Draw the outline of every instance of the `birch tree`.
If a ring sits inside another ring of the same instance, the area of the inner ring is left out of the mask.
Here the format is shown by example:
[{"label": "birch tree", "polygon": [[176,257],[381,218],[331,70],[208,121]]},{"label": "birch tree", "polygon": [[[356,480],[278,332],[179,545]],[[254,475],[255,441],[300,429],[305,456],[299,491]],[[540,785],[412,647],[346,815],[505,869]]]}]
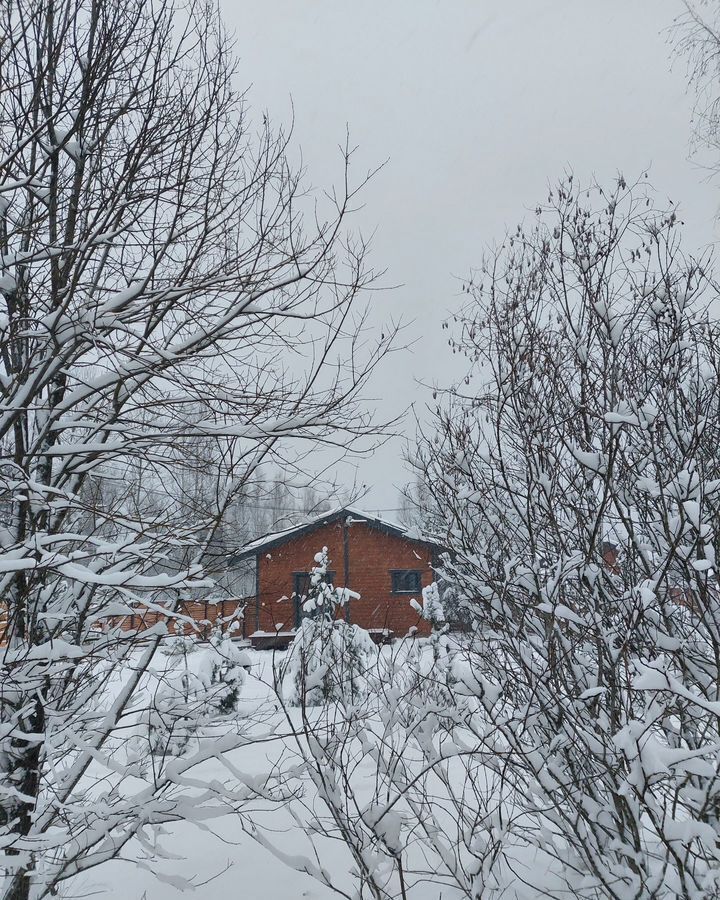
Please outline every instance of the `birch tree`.
[{"label": "birch tree", "polygon": [[[261,462],[291,467],[319,440],[337,448],[371,433],[371,423],[356,402],[368,376],[389,345],[391,333],[374,341],[356,297],[373,277],[365,262],[366,245],[347,231],[345,219],[364,178],[351,185],[349,146],[343,150],[344,174],[338,190],[313,195],[289,161],[289,135],[248,117],[232,51],[213,4],[192,0],[11,0],[0,8],[0,589],[6,628],[0,658],[0,823],[6,900],[46,897],[66,879],[116,856],[145,827],[218,808],[213,791],[193,799],[181,785],[187,769],[241,740],[237,735],[122,787],[131,765],[117,731],[137,710],[137,692],[166,626],[161,622],[142,637],[121,625],[138,608],[173,616],[179,599],[206,585],[202,559],[226,511]],[[168,498],[162,488],[177,480],[186,445],[203,446],[202,470],[213,485],[200,511]],[[224,803],[240,809],[249,791],[229,767]]]}]

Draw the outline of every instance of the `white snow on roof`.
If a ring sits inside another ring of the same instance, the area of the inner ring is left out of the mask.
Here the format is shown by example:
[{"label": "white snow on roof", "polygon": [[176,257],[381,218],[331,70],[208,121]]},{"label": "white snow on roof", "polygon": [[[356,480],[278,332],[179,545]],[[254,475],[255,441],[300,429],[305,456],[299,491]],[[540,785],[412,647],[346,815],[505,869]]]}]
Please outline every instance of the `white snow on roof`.
[{"label": "white snow on roof", "polygon": [[368,521],[398,531],[410,540],[424,540],[416,528],[408,528],[399,524],[378,517],[353,507],[337,507],[319,515],[277,532],[268,533],[243,546],[239,551],[243,555],[247,554],[266,545],[285,538],[310,526],[318,525],[329,519],[334,517],[343,512],[347,513],[348,523]]}]

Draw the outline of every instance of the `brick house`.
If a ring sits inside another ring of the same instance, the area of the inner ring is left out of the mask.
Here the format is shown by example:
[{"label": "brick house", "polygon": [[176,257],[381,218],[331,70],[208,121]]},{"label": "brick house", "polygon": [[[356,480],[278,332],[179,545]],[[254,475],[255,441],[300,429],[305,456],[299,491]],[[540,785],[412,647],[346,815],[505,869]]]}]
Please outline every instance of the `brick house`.
[{"label": "brick house", "polygon": [[328,577],[336,587],[346,587],[360,595],[360,599],[351,599],[345,608],[346,620],[368,629],[377,637],[386,631],[402,637],[415,628],[421,634],[430,633],[427,624],[409,602],[412,598],[422,603],[421,589],[434,581],[433,567],[441,548],[407,529],[352,508],[346,507],[321,515],[310,522],[259,538],[243,548],[230,563],[231,567],[250,560],[255,560],[255,596],[250,598],[245,609],[244,631],[257,647],[283,643],[269,638],[284,636],[287,641],[302,618],[302,599],[308,588],[310,571],[316,553],[327,546],[330,563]]}]

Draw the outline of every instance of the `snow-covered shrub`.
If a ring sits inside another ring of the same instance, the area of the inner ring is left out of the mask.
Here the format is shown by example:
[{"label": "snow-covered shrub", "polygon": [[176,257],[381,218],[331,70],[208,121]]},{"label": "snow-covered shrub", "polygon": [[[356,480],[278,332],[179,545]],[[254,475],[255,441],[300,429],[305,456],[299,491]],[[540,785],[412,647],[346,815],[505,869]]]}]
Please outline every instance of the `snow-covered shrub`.
[{"label": "snow-covered shrub", "polygon": [[198,646],[196,635],[185,635],[183,632],[183,624],[175,622],[174,627],[175,633],[164,640],[161,646],[161,651],[163,655],[176,657],[184,657],[189,653],[195,652]]},{"label": "snow-covered shrub", "polygon": [[286,675],[289,684],[286,699],[291,706],[320,706],[329,702],[357,703],[367,695],[367,674],[374,665],[377,657],[377,649],[366,630],[335,617],[336,610],[344,605],[350,597],[359,597],[346,588],[336,588],[326,581],[329,563],[326,547],[315,556],[315,564],[311,571],[308,595],[302,601],[305,616],[290,647],[285,665]]},{"label": "snow-covered shrub", "polygon": [[198,724],[192,699],[196,691],[195,680],[187,668],[176,670],[164,674],[161,682],[154,693],[148,713],[148,742],[151,754],[161,756],[179,756],[185,751],[195,732]]},{"label": "snow-covered shrub", "polygon": [[439,587],[436,581],[422,589],[423,601],[423,615],[431,624],[434,630],[438,630],[443,629],[447,620],[445,610],[440,596]]},{"label": "snow-covered shrub", "polygon": [[232,641],[229,633],[215,627],[210,639],[211,667],[208,690],[208,702],[218,714],[223,715],[235,712],[249,663],[248,653],[239,647]]},{"label": "snow-covered shrub", "polygon": [[366,697],[368,688],[368,674],[374,667],[377,656],[377,649],[366,630],[341,620],[313,619],[303,619],[290,648],[287,668],[290,684],[286,700],[292,706],[321,706],[328,702],[358,703]]},{"label": "snow-covered shrub", "polygon": [[150,750],[154,754],[175,756],[183,753],[194,738],[199,739],[202,735],[202,729],[233,714],[236,709],[249,661],[247,653],[235,645],[227,634],[216,628],[208,645],[199,650],[194,642],[190,658],[185,643],[178,643],[180,649],[173,656],[173,663],[162,673],[149,710],[147,720]]},{"label": "snow-covered shrub", "polygon": [[555,879],[544,895],[586,898],[717,898],[720,881],[720,797],[718,735],[720,731],[720,592],[715,565],[720,546],[720,324],[709,302],[717,294],[706,265],[680,254],[675,211],[657,212],[647,191],[636,193],[620,178],[613,190],[581,192],[569,177],[538,212],[537,224],[511,238],[468,290],[471,299],[461,313],[454,347],[471,361],[465,385],[437,406],[437,435],[423,444],[417,458],[436,507],[444,511],[447,554],[442,573],[471,608],[478,625],[453,667],[456,693],[476,699],[481,711],[465,719],[463,745],[472,747],[471,756],[494,772],[494,786],[480,770],[467,782],[495,818],[504,820],[500,855],[526,844]]},{"label": "snow-covered shrub", "polygon": [[435,704],[438,713],[444,709],[452,712],[456,703],[452,688],[452,661],[454,646],[449,637],[449,628],[437,581],[422,589],[423,605],[413,599],[409,602],[431,626],[431,633],[426,645],[424,641],[413,641],[400,671],[395,670],[392,677],[397,685],[401,686],[406,707],[410,700]]}]

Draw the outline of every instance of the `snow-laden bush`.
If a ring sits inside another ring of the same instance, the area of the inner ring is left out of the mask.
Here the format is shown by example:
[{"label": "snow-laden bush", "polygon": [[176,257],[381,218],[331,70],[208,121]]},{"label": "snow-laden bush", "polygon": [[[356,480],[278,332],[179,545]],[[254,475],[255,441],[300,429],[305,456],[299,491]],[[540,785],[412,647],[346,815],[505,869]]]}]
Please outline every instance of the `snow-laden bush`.
[{"label": "snow-laden bush", "polygon": [[177,756],[184,752],[193,739],[202,736],[202,729],[235,713],[249,660],[247,653],[235,645],[228,634],[216,628],[207,647],[193,653],[190,658],[187,650],[180,650],[174,657],[173,662],[162,674],[149,709],[147,722],[150,752],[156,755]]},{"label": "snow-laden bush", "polygon": [[326,581],[329,561],[326,547],[315,556],[315,564],[311,571],[308,596],[300,601],[305,615],[289,650],[286,665],[286,675],[289,685],[285,699],[292,706],[320,706],[329,702],[343,702],[355,705],[367,695],[367,676],[377,660],[377,649],[366,630],[340,619],[335,619],[336,610],[344,605],[350,597],[359,597],[347,588],[336,588]]},{"label": "snow-laden bush", "polygon": [[545,896],[650,900],[720,897],[720,688],[720,591],[715,567],[720,545],[720,325],[714,305],[718,293],[707,263],[681,254],[676,212],[654,210],[649,190],[629,188],[622,177],[608,193],[597,187],[585,193],[569,177],[554,191],[533,227],[519,230],[470,286],[453,345],[470,360],[465,385],[438,404],[435,435],[420,444],[418,462],[434,504],[445,513],[444,543],[450,550],[442,572],[472,609],[477,626],[463,658],[455,664],[456,688],[479,701],[482,712],[466,721],[465,746],[495,772],[497,797],[484,787],[486,774],[469,783],[504,825],[499,856],[524,843],[552,874],[556,884]]},{"label": "snow-laden bush", "polygon": [[184,635],[184,624],[181,622],[175,622],[173,628],[175,633],[164,640],[160,649],[162,654],[166,656],[179,657],[184,657],[189,653],[195,652],[198,646],[197,637],[193,634]]},{"label": "snow-laden bush", "polygon": [[422,605],[413,599],[410,604],[431,626],[431,633],[428,641],[412,641],[402,665],[398,669],[397,658],[393,657],[388,671],[381,676],[381,681],[394,684],[401,692],[406,701],[413,697],[421,697],[423,702],[435,703],[437,713],[444,709],[452,712],[455,706],[453,687],[452,662],[454,650],[449,638],[449,627],[438,583],[434,582],[422,589]]},{"label": "snow-laden bush", "polygon": [[229,633],[216,628],[211,635],[210,644],[211,649],[209,685],[207,689],[208,706],[218,714],[223,715],[235,712],[249,664],[248,653],[233,642]]},{"label": "snow-laden bush", "polygon": [[154,693],[148,713],[148,740],[150,751],[153,755],[166,756],[177,756],[183,753],[192,739],[198,724],[194,713],[197,711],[193,702],[198,686],[195,678],[186,667],[164,673],[160,683]]},{"label": "snow-laden bush", "polygon": [[411,604],[422,617],[432,625],[433,632],[443,629],[446,622],[446,617],[444,607],[440,597],[438,583],[434,582],[422,589],[423,604],[421,605],[414,600],[411,600]]},{"label": "snow-laden bush", "polygon": [[376,665],[377,649],[369,635],[364,629],[341,620],[313,619],[308,618],[303,620],[289,651],[288,670],[290,685],[286,700],[292,706],[321,706],[328,702],[343,702],[353,705],[365,699],[368,691],[368,674]]}]

